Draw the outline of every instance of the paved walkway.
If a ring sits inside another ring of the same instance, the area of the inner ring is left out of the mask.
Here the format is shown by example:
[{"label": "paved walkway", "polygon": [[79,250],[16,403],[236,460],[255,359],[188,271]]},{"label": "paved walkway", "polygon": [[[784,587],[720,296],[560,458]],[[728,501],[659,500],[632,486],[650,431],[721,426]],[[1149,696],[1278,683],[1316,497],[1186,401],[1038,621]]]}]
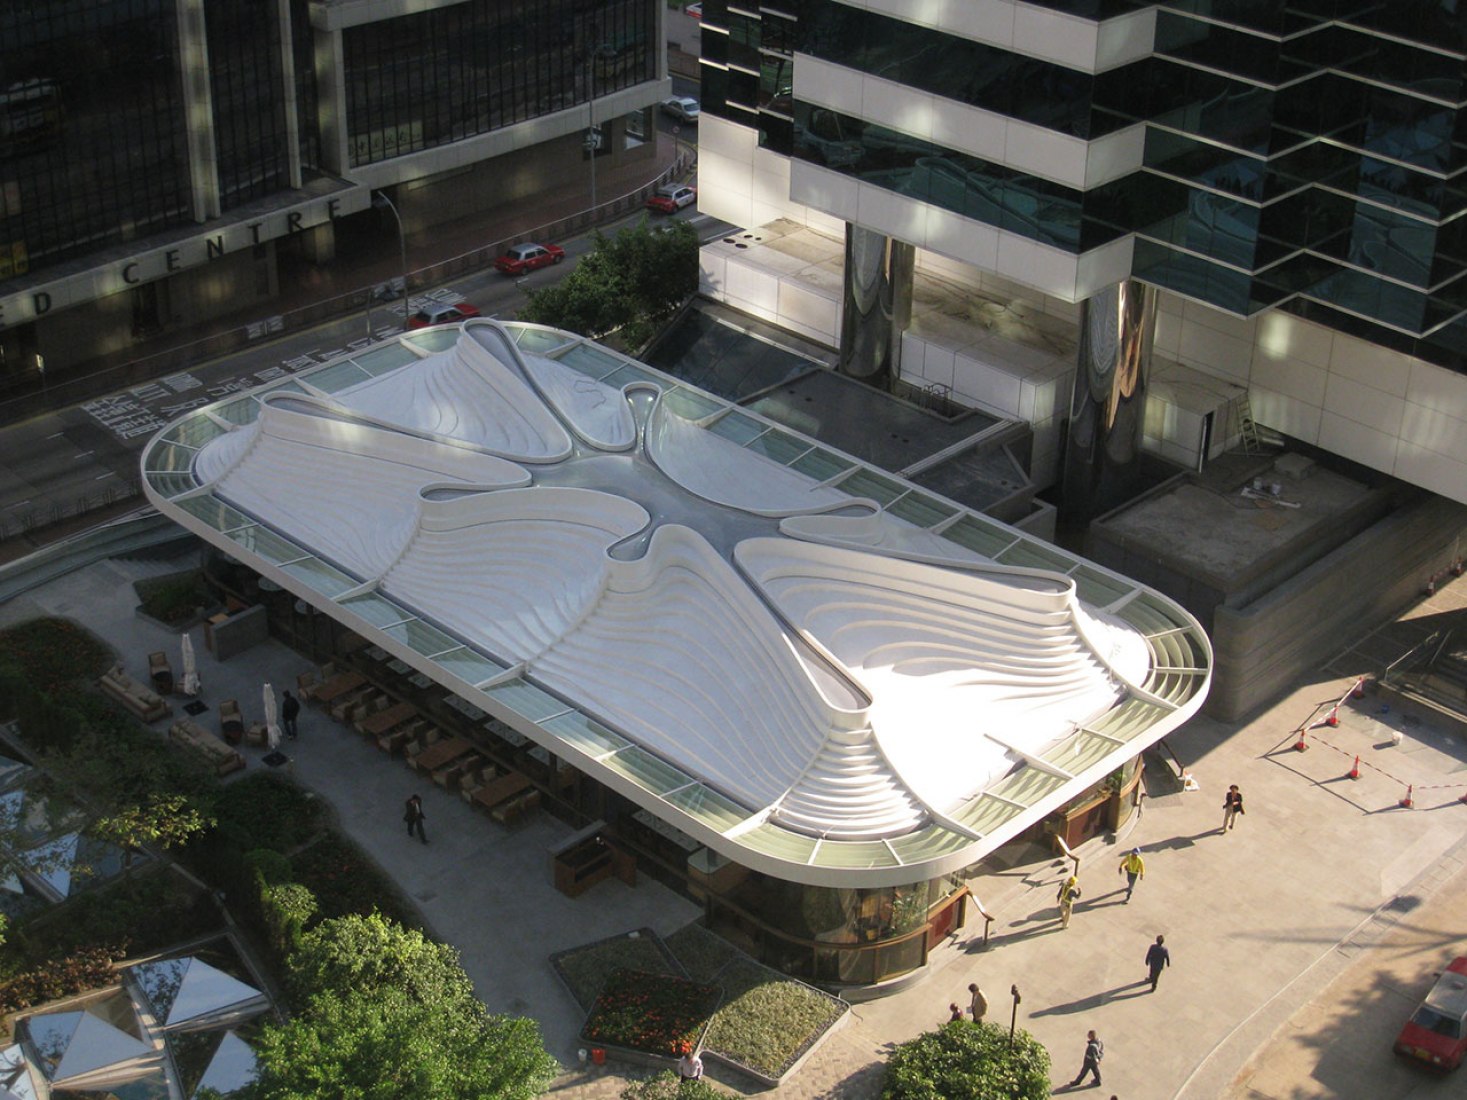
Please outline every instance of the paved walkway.
[{"label": "paved walkway", "polygon": [[[1266,713],[1238,726],[1197,719],[1169,741],[1202,786],[1186,793],[1169,773],[1153,768],[1145,812],[1123,839],[1091,842],[1084,854],[1081,897],[1070,929],[1061,931],[1052,897],[1064,866],[1052,860],[1024,863],[976,882],[987,906],[1000,917],[989,947],[967,938],[940,953],[927,980],[894,997],[855,1006],[850,1023],[828,1041],[779,1097],[875,1097],[887,1050],[946,1019],[946,1005],[976,979],[989,994],[992,1018],[1008,1021],[1011,983],[1022,991],[1017,1020],[1051,1050],[1057,1086],[1077,1072],[1088,1027],[1106,1039],[1105,1090],[1127,1100],[1211,1100],[1226,1095],[1256,1052],[1244,1097],[1439,1095],[1430,1080],[1405,1093],[1389,1043],[1433,958],[1465,951],[1459,907],[1431,908],[1444,890],[1461,890],[1467,819],[1467,748],[1430,715],[1390,708],[1371,696],[1347,708],[1330,748],[1294,753],[1292,730],[1319,702],[1343,695],[1354,672],[1347,654],[1328,671],[1304,679]],[[508,833],[312,710],[294,752],[297,777],[331,801],[343,825],[417,901],[431,927],[462,950],[465,965],[491,1009],[529,1014],[539,1022],[551,1052],[571,1069],[556,1085],[557,1097],[593,1100],[618,1095],[623,1080],[613,1067],[581,1069],[576,1062],[578,1015],[545,961],[554,950],[645,925],[670,932],[698,912],[684,899],[645,879],[634,888],[607,881],[573,902],[550,889],[547,850],[570,830],[548,818]],[[140,675],[146,651],[177,646],[177,638],[134,616],[129,581],[144,565],[109,561],[74,574],[0,608],[0,624],[40,613],[67,614],[94,627]],[[250,716],[262,679],[289,685],[305,662],[282,646],[268,642],[222,665],[212,661],[196,633],[207,702],[237,696]],[[432,843],[425,848],[405,837],[398,808],[413,788],[425,794]],[[1126,904],[1115,860],[1132,843],[1144,849],[1148,875]],[[1146,947],[1164,933],[1174,961],[1153,994],[1144,981]],[[1247,813],[1233,833],[1220,834],[1222,791],[1237,782],[1247,797]],[[1467,605],[1467,578],[1411,610],[1415,617]],[[1348,781],[1343,752],[1386,767]],[[1400,786],[1385,773],[1418,783],[1416,810],[1399,809]],[[1325,989],[1336,978],[1373,992],[1334,994]],[[755,1090],[716,1069],[711,1075],[741,1093]],[[1327,1019],[1341,1021],[1342,1054]],[[1315,1016],[1315,997],[1338,1007]],[[1268,1047],[1276,1031],[1289,1046]]]}]

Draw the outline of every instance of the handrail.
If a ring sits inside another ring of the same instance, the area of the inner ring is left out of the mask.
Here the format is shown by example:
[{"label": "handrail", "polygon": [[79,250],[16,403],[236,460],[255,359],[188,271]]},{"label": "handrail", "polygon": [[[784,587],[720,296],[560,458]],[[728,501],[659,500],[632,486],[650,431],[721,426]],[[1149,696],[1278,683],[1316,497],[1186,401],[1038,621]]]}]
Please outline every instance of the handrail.
[{"label": "handrail", "polygon": [[36,550],[30,554],[0,567],[0,604],[58,577],[105,558],[186,537],[194,537],[149,506]]},{"label": "handrail", "polygon": [[1441,630],[1437,630],[1410,648],[1387,667],[1378,679],[1380,683],[1389,685],[1394,682],[1393,678],[1399,668],[1403,674],[1406,670],[1401,667],[1414,658],[1419,659],[1421,651],[1439,643],[1444,645],[1446,640]]}]

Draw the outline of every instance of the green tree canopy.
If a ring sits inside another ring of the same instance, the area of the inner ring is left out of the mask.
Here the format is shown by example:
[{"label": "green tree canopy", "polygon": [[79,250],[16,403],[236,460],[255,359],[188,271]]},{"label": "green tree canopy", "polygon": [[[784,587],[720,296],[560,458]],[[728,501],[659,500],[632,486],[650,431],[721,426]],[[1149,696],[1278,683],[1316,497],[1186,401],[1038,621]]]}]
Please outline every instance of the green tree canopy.
[{"label": "green tree canopy", "polygon": [[888,1062],[881,1100],[1044,1100],[1051,1095],[1050,1073],[1051,1065],[1047,1050],[1025,1031],[1016,1031],[1011,1046],[1007,1029],[984,1021],[953,1021],[898,1047]]},{"label": "green tree canopy", "polygon": [[559,1070],[555,1061],[545,1052],[535,1024],[530,1020],[493,1015],[477,999],[452,947],[427,940],[422,934],[376,915],[331,918],[304,935],[287,964],[287,982],[297,1011],[286,1024],[265,1027],[257,1047],[259,1077],[248,1093],[249,1100],[324,1100],[346,1096],[372,1100],[526,1100],[539,1094]]}]

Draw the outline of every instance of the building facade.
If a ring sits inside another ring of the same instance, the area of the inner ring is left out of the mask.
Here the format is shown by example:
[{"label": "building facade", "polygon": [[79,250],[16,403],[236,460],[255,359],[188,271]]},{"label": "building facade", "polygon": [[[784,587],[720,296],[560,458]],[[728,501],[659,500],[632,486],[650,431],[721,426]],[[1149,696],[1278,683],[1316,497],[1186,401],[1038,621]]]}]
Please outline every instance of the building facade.
[{"label": "building facade", "polygon": [[373,191],[385,190],[409,229],[451,220],[585,173],[591,104],[601,132],[597,158],[614,162],[649,155],[650,107],[665,90],[660,5],[653,0],[98,0],[92,3],[37,0],[0,10],[0,396],[64,379],[78,364],[170,329],[253,307],[258,315],[285,283],[334,258],[339,235],[396,233],[390,213],[372,209]]},{"label": "building facade", "polygon": [[[844,290],[812,304],[777,276],[757,276],[714,250],[705,255],[704,286],[714,295],[838,340],[853,373],[868,373],[879,358],[893,374],[1016,415],[1022,370],[908,321],[913,270],[968,284],[1071,324],[1083,381],[1025,416],[1035,423],[1037,480],[1059,481],[1062,424],[1070,424],[1070,460],[1135,449],[1096,438],[1085,405],[1143,411],[1099,420],[1174,461],[1196,466],[1225,446],[1244,418],[1459,501],[1467,500],[1467,301],[1462,280],[1467,19],[1453,2],[1342,0],[1143,3],[1136,0],[942,0],[916,5],[887,0],[779,0],[754,6],[715,0],[703,5],[699,208],[742,226],[792,223],[845,239]],[[1160,364],[1174,384],[1147,401],[1147,376]],[[1108,474],[1089,469],[1087,489]]]}]

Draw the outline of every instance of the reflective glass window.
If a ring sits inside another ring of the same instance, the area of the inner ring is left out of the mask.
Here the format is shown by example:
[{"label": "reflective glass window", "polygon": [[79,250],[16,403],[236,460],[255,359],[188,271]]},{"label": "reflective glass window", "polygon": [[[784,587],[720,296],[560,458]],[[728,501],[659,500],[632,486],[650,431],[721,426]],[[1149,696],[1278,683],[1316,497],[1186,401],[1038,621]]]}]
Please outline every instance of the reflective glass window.
[{"label": "reflective glass window", "polygon": [[211,105],[213,110],[216,154],[221,209],[228,210],[289,186],[289,153],[285,115],[284,77],[280,39],[281,27],[274,6],[255,3],[250,0],[215,0],[205,7]]}]

